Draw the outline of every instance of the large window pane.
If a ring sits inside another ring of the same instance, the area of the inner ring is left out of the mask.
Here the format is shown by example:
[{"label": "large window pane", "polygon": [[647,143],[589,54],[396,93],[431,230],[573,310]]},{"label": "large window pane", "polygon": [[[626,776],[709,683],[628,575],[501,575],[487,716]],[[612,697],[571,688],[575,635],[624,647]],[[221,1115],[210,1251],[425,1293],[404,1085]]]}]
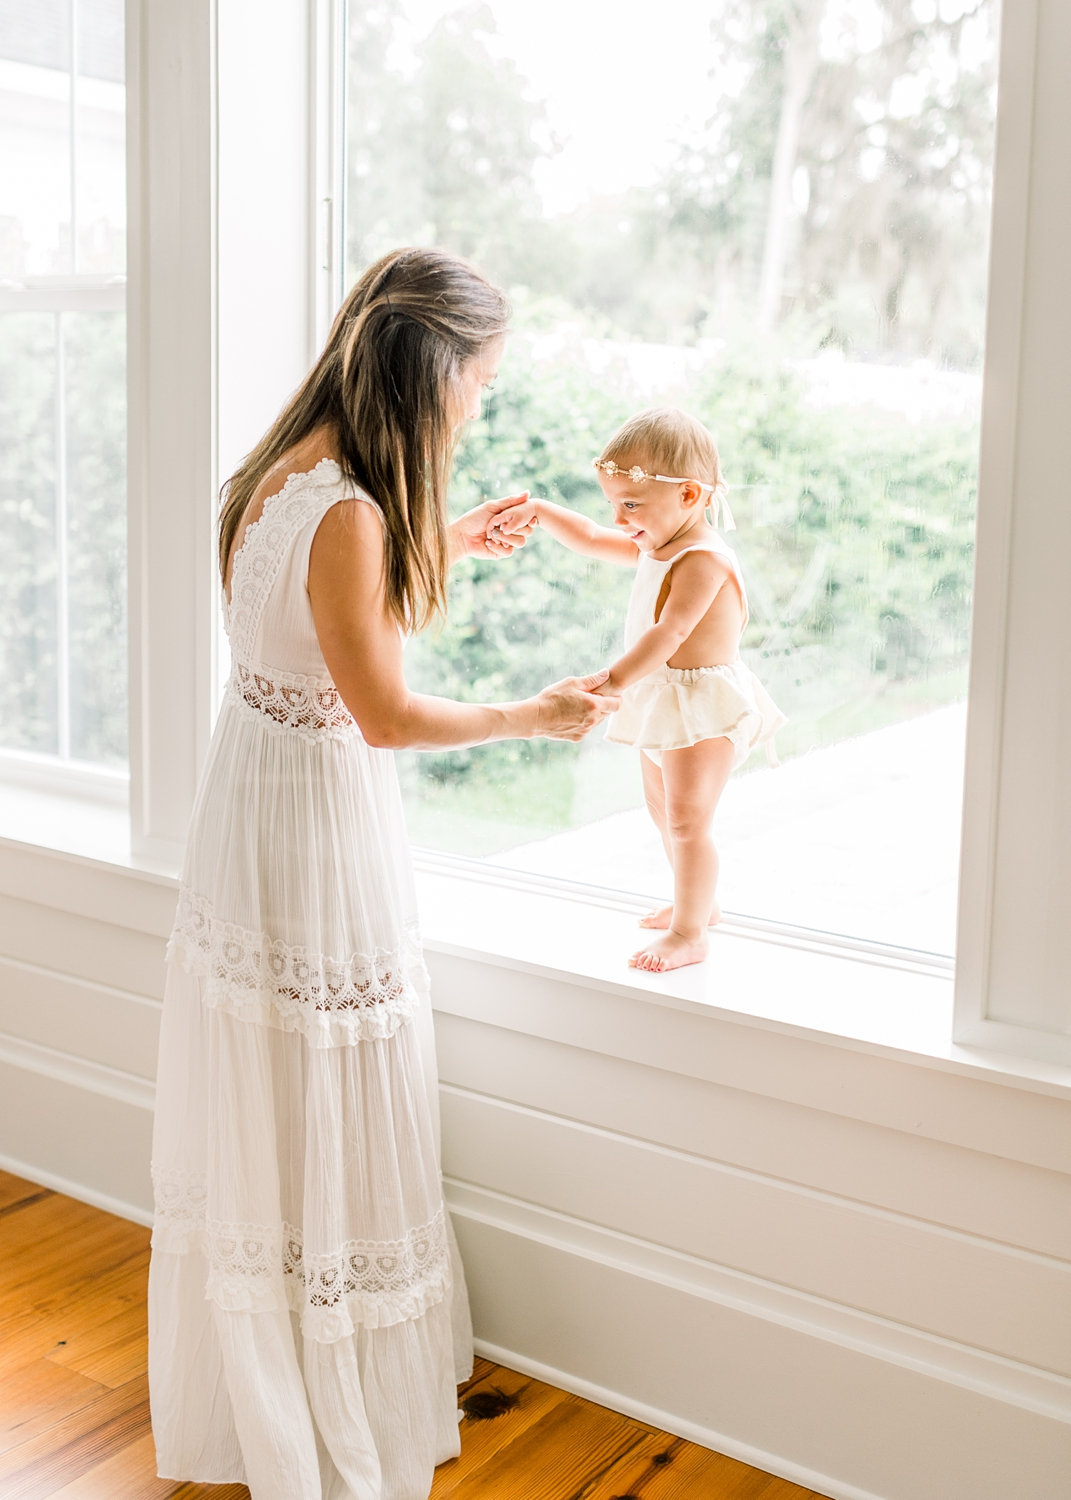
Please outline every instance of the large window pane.
[{"label": "large window pane", "polygon": [[[351,0],[348,229],[352,272],[395,243],[434,243],[472,257],[513,295],[517,324],[491,405],[459,457],[456,505],[522,487],[604,518],[590,459],[629,412],[662,400],[687,407],[717,433],[739,528],[730,538],[743,560],[754,606],[743,654],[790,717],[775,770],[759,754],[730,782],[717,822],[725,910],[875,941],[952,952],[995,73],[993,5],[937,0],[668,2],[657,9],[618,8],[611,26],[595,0],[532,7],[514,0],[460,9],[430,0],[370,5]],[[412,833],[416,842],[525,869],[655,895],[669,885],[658,837],[641,809],[636,753],[590,740],[578,747],[536,743],[409,758],[405,771]],[[516,697],[557,676],[600,666],[616,654],[630,579],[609,567],[586,564],[539,535],[518,559],[457,569],[446,630],[411,643],[410,672],[419,686],[464,697]]]}]

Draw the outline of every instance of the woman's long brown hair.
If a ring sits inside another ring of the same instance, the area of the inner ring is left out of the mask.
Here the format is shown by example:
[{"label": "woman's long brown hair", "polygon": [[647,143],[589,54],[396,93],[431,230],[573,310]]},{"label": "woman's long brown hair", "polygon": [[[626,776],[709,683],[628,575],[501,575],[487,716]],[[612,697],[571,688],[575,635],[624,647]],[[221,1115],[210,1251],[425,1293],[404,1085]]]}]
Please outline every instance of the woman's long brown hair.
[{"label": "woman's long brown hair", "polygon": [[388,608],[404,627],[418,630],[444,609],[448,555],[446,493],[455,437],[455,401],[461,367],[506,329],[510,309],[504,296],[467,263],[436,250],[408,248],[389,253],[365,271],[340,308],[320,358],[272,426],[223,487],[219,547],[221,574],[225,577],[229,554],[244,512],[261,481],[283,455],[322,425],[334,430],[342,473],[376,500],[385,522],[386,554],[385,596]]}]

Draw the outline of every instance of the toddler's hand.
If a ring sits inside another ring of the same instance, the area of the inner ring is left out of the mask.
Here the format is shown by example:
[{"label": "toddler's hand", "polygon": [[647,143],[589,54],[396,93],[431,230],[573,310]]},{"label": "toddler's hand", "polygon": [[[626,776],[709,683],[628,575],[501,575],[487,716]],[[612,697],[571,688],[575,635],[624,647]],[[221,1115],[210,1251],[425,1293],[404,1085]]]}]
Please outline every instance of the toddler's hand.
[{"label": "toddler's hand", "polygon": [[510,556],[518,548],[523,546],[529,533],[524,531],[507,534],[494,529],[499,515],[527,499],[527,491],[520,494],[496,500],[489,500],[470,510],[451,524],[452,543],[455,555],[498,558]]},{"label": "toddler's hand", "polygon": [[487,534],[489,540],[498,540],[504,538],[515,540],[514,545],[523,544],[539,522],[538,508],[540,502],[525,495],[518,502],[508,505],[496,513],[489,524]]}]

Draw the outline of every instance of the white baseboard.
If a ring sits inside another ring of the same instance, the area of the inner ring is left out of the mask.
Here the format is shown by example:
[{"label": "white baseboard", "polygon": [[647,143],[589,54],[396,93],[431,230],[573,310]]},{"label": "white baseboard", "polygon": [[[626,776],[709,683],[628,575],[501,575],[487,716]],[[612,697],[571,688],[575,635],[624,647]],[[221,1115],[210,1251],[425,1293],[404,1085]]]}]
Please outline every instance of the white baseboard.
[{"label": "white baseboard", "polygon": [[139,1206],[93,1189],[33,1163],[21,1161],[0,1153],[0,1169],[54,1191],[132,1222],[151,1227],[153,1216],[151,1212]]},{"label": "white baseboard", "polygon": [[740,1442],[729,1436],[684,1420],[674,1414],[630,1398],[556,1367],[544,1364],[525,1355],[476,1337],[474,1344],[477,1353],[490,1361],[516,1370],[550,1385],[739,1461],[759,1470],[795,1483],[836,1500],[885,1500],[882,1495],[850,1485],[836,1484],[827,1476],[786,1461],[783,1457]]}]

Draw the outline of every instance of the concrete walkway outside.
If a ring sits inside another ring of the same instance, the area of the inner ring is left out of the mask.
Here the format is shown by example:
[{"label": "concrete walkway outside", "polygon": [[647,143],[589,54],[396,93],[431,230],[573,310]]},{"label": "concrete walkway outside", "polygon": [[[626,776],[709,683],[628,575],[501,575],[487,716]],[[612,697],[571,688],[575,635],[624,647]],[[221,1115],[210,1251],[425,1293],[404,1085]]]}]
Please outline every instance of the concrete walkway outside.
[{"label": "concrete walkway outside", "polygon": [[[733,777],[717,814],[715,835],[722,861],[720,898],[725,911],[946,955],[953,954],[961,813],[965,715],[963,705],[955,705],[797,757],[783,766]],[[490,863],[625,891],[670,896],[670,878],[660,840],[646,812],[637,808],[488,857]],[[599,753],[636,755],[623,747],[599,746]]]}]

